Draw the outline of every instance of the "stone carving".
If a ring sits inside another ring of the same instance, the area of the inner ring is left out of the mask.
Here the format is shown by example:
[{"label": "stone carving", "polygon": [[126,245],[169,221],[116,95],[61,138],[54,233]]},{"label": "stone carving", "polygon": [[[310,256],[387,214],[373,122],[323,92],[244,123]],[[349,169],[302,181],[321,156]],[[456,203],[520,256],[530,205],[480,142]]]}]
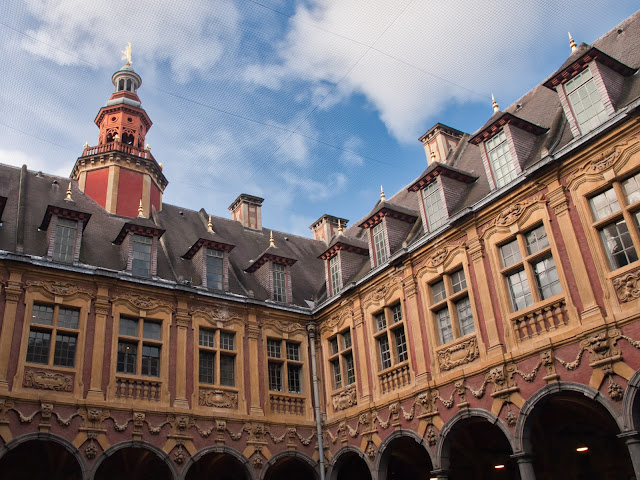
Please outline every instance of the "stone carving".
[{"label": "stone carving", "polygon": [[181,441],[178,441],[177,449],[174,455],[174,462],[179,465],[183,464],[186,459],[186,457],[184,453],[183,446]]},{"label": "stone carving", "polygon": [[283,333],[292,333],[297,331],[306,332],[306,328],[301,324],[297,322],[287,322],[279,320],[269,320],[265,322],[264,321],[264,325],[268,325]]},{"label": "stone carving", "polygon": [[97,435],[95,432],[89,432],[87,435],[88,440],[89,438],[89,443],[85,449],[85,456],[90,460],[96,457],[98,452],[95,442]]},{"label": "stone carving", "polygon": [[71,283],[58,281],[27,281],[26,284],[29,287],[40,287],[54,295],[69,296],[79,292],[93,298],[92,292],[90,290],[83,288]]},{"label": "stone carving", "polygon": [[200,389],[199,396],[199,406],[205,406],[221,408],[228,408],[237,409],[238,405],[238,397],[237,393],[229,392],[222,390],[214,389],[216,390],[204,389]]},{"label": "stone carving", "polygon": [[611,153],[605,153],[601,154],[599,158],[591,162],[588,168],[596,172],[601,172],[607,169],[614,164],[620,155],[620,152],[616,150]]},{"label": "stone carving", "polygon": [[73,391],[73,378],[71,375],[42,371],[30,370],[26,370],[24,375],[23,386],[29,388],[59,391],[69,392]]},{"label": "stone carving", "polygon": [[346,308],[337,313],[333,315],[327,320],[323,323],[321,328],[323,332],[324,331],[329,329],[333,329],[335,326],[340,325],[347,319],[351,318],[353,311],[351,308]]},{"label": "stone carving", "polygon": [[512,428],[516,426],[517,420],[517,416],[510,410],[509,410],[506,416],[506,421],[508,426]]},{"label": "stone carving", "polygon": [[371,441],[369,441],[367,446],[366,449],[366,453],[369,458],[373,460],[376,454],[376,448],[375,444]]},{"label": "stone carving", "polygon": [[450,251],[450,249],[447,245],[435,251],[433,255],[428,259],[427,264],[431,267],[436,267],[444,263]]},{"label": "stone carving", "polygon": [[201,314],[211,323],[223,322],[227,322],[231,320],[242,320],[238,315],[233,312],[231,312],[226,308],[220,308],[204,306],[197,306],[190,309],[191,314]]},{"label": "stone carving", "polygon": [[608,331],[604,331],[588,336],[580,342],[580,350],[577,355],[575,360],[571,362],[567,362],[557,357],[557,361],[570,371],[577,369],[580,366],[582,357],[586,350],[591,354],[590,361],[591,366],[596,366],[603,361],[611,361],[612,357],[616,356],[620,354],[619,348],[615,345],[618,339],[624,337],[619,329],[611,329]]},{"label": "stone carving", "polygon": [[362,301],[362,306],[364,310],[370,305],[374,303],[378,303],[382,300],[385,299],[392,289],[394,287],[398,284],[391,280],[383,284],[378,286],[372,291],[365,295]]},{"label": "stone carving", "polygon": [[611,399],[615,401],[621,401],[624,396],[624,391],[622,387],[617,383],[609,375],[608,393]]},{"label": "stone carving", "polygon": [[112,298],[113,301],[120,300],[127,302],[134,307],[143,310],[152,310],[156,308],[163,307],[173,311],[173,307],[172,304],[166,301],[147,296],[127,293],[125,294],[117,295]]},{"label": "stone carving", "polygon": [[426,436],[427,440],[427,444],[430,446],[434,446],[437,442],[437,435],[434,430],[432,426],[428,428]]},{"label": "stone carving", "polygon": [[110,416],[110,411],[93,407],[83,408],[85,407],[80,407],[77,412],[79,416],[83,419],[81,426],[82,428],[95,429],[101,429],[104,427],[101,426],[102,422]]},{"label": "stone carving", "polygon": [[451,346],[437,352],[438,360],[441,370],[450,370],[458,366],[469,363],[479,357],[479,351],[476,337],[473,337],[465,341]]},{"label": "stone carving", "polygon": [[356,390],[355,386],[351,386],[332,397],[333,408],[335,412],[336,411],[344,410],[357,404],[357,397]]},{"label": "stone carving", "polygon": [[628,273],[621,277],[615,278],[612,282],[619,300],[624,303],[640,298],[640,269],[635,269],[637,270]]}]

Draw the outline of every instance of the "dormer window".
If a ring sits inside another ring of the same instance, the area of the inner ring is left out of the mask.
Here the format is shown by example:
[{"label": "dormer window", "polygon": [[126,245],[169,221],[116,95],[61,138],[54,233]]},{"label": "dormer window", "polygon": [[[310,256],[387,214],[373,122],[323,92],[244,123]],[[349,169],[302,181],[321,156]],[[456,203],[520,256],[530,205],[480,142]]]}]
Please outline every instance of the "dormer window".
[{"label": "dormer window", "polygon": [[425,213],[429,231],[433,231],[446,223],[448,217],[447,210],[444,205],[442,191],[437,179],[422,190]]},{"label": "dormer window", "polygon": [[568,99],[575,118],[582,133],[585,133],[597,127],[606,120],[608,116],[591,72],[590,67],[587,68],[564,84],[564,89]]},{"label": "dormer window", "polygon": [[280,252],[285,252],[275,247],[272,236],[269,248],[244,271],[251,274],[255,273],[256,278],[267,294],[268,298],[276,302],[292,302],[292,289],[290,267],[295,264],[297,260],[283,256]]},{"label": "dormer window", "polygon": [[335,295],[339,293],[342,288],[342,284],[339,259],[339,254],[337,254],[329,260],[329,269],[330,279],[331,295]]},{"label": "dormer window", "polygon": [[131,274],[138,276],[151,276],[151,262],[153,238],[135,234],[132,237],[132,251]]},{"label": "dormer window", "polygon": [[[133,275],[143,277],[155,276],[157,273],[157,240],[164,234],[165,230],[150,225],[146,226],[139,224],[125,223],[113,243],[116,245],[121,245],[121,252],[122,258],[126,263],[126,270]],[[147,219],[138,219],[138,221],[147,223]]]},{"label": "dormer window", "polygon": [[273,300],[279,302],[287,302],[286,287],[287,283],[286,278],[286,268],[284,265],[274,264],[272,265],[273,285]]},{"label": "dormer window", "polygon": [[47,231],[48,244],[47,255],[54,260],[60,262],[71,263],[79,261],[80,249],[83,231],[91,215],[86,213],[59,207],[49,205],[46,211],[39,229],[43,231]]},{"label": "dormer window", "polygon": [[64,262],[71,262],[74,260],[74,256],[78,226],[78,221],[64,218],[58,218],[56,229],[53,252],[52,256],[54,260]]},{"label": "dormer window", "polygon": [[365,241],[344,235],[343,233],[339,233],[330,244],[328,249],[319,256],[318,258],[324,261],[325,265],[326,286],[327,296],[330,297],[337,295],[343,290],[343,286],[358,270],[362,266],[363,257],[369,257],[369,251],[366,247]]},{"label": "dormer window", "polygon": [[385,263],[389,257],[389,253],[387,245],[383,222],[380,222],[371,229],[372,243],[373,241],[375,260],[375,264],[378,265]]},{"label": "dormer window", "polygon": [[517,164],[512,161],[512,157],[509,148],[506,135],[504,128],[501,132],[485,142],[485,147],[489,160],[494,180],[498,188],[508,183],[516,178],[518,174]]},{"label": "dormer window", "polygon": [[214,250],[208,248],[206,251],[206,284],[207,288],[219,290],[223,290],[223,259],[224,255],[222,251]]}]

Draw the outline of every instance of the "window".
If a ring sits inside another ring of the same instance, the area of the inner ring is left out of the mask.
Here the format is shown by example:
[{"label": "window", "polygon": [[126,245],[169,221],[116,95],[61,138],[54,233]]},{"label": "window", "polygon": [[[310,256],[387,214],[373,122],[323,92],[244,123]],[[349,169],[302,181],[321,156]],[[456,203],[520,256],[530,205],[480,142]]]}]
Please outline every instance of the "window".
[{"label": "window", "polygon": [[330,291],[331,295],[335,295],[339,293],[342,286],[339,257],[339,253],[329,259],[330,285]]},{"label": "window", "polygon": [[286,281],[286,267],[283,265],[272,263],[273,279],[273,300],[279,302],[287,302]]},{"label": "window", "polygon": [[205,384],[228,386],[235,387],[235,359],[236,355],[235,346],[235,333],[205,328],[199,328],[199,382]]},{"label": "window", "polygon": [[133,234],[132,238],[133,246],[133,253],[131,270],[133,275],[142,276],[150,276],[151,272],[151,255],[153,238],[139,235]]},{"label": "window", "polygon": [[210,249],[206,249],[206,285],[208,289],[223,290],[223,253],[224,252]]},{"label": "window", "polygon": [[65,262],[72,262],[74,258],[75,245],[78,221],[58,217],[54,241],[53,256],[54,260]]},{"label": "window", "polygon": [[379,265],[385,263],[389,257],[386,241],[385,233],[384,229],[383,222],[381,222],[371,228],[372,241],[373,239],[375,265]]},{"label": "window", "polygon": [[448,343],[459,337],[475,332],[475,325],[464,270],[461,268],[445,275],[429,286],[431,301],[431,311],[434,316],[439,338],[441,344]]},{"label": "window", "polygon": [[330,354],[329,359],[333,380],[334,389],[338,389],[355,383],[355,370],[352,347],[351,334],[350,328],[334,336],[329,339]]},{"label": "window", "polygon": [[509,149],[505,131],[504,130],[485,142],[485,146],[491,169],[496,185],[498,188],[503,186],[516,178],[518,173],[516,169],[516,162],[512,161],[511,153]]},{"label": "window", "polygon": [[117,372],[129,374],[158,377],[160,373],[160,358],[162,343],[162,326],[161,322],[145,319],[140,319],[121,316],[119,320],[117,359]]},{"label": "window", "polygon": [[563,85],[572,110],[581,132],[585,133],[593,129],[605,121],[608,117],[601,98],[599,94],[589,67],[588,67]]},{"label": "window", "polygon": [[434,231],[445,223],[446,223],[448,216],[443,200],[442,192],[440,188],[438,178],[422,190],[425,213],[429,230],[430,231]]},{"label": "window", "polygon": [[561,293],[562,289],[553,257],[552,257],[549,240],[543,224],[523,234],[518,234],[516,238],[500,246],[499,249],[503,276],[505,277],[513,311],[520,310],[529,306],[536,302],[546,299]]},{"label": "window", "polygon": [[640,240],[638,236],[638,229],[640,225],[640,173],[639,173],[621,182],[615,180],[611,187],[589,199],[594,221],[593,225],[599,232],[600,238],[610,265],[611,269],[615,270],[638,260],[638,248]]},{"label": "window", "polygon": [[34,303],[32,309],[26,359],[27,362],[64,367],[74,367],[79,325],[79,310],[57,305],[54,306]]},{"label": "window", "polygon": [[402,312],[401,304],[399,303],[390,307],[386,307],[380,312],[374,315],[374,326],[376,330],[374,337],[377,344],[379,356],[379,366],[381,371],[400,363],[408,361],[408,351]]},{"label": "window", "polygon": [[285,384],[289,393],[297,394],[302,393],[302,364],[299,343],[275,339],[267,339],[268,372],[269,390],[282,392]]}]

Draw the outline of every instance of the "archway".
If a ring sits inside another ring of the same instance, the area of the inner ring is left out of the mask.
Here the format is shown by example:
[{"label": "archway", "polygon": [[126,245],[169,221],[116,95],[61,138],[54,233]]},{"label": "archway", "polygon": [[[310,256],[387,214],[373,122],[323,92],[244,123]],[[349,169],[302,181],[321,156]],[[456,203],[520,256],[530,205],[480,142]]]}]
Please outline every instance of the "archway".
[{"label": "archway", "polygon": [[473,478],[479,480],[489,479],[504,480],[519,480],[520,476],[517,464],[511,457],[513,451],[508,431],[502,425],[497,418],[488,412],[472,410],[455,416],[442,430],[442,442],[439,449],[442,469],[448,472],[448,480],[459,480]]},{"label": "archway", "polygon": [[78,460],[70,450],[72,447],[52,438],[46,439],[33,439],[11,443],[4,447],[7,451],[0,458],[0,475],[4,478],[15,480],[48,480],[52,479],[69,480],[83,480],[83,470]]},{"label": "archway", "polygon": [[308,457],[294,451],[290,453],[286,452],[275,456],[270,459],[265,468],[263,480],[290,480],[299,478],[309,480],[318,480],[318,475],[314,467],[315,463]]},{"label": "archway", "polygon": [[378,464],[377,468],[378,480],[411,480],[419,478],[429,478],[429,474],[433,469],[433,465],[430,457],[423,443],[422,439],[412,432],[404,431],[406,432],[395,432],[386,439],[384,444],[380,446]]},{"label": "archway", "polygon": [[234,454],[219,447],[213,447],[212,449],[204,452],[199,452],[191,464],[186,466],[186,471],[185,480],[207,480],[214,478],[217,480],[254,480],[248,468],[248,461],[238,454]]},{"label": "archway", "polygon": [[635,477],[625,442],[617,437],[620,432],[619,426],[608,410],[603,404],[585,395],[587,388],[581,387],[586,391],[562,390],[548,394],[539,399],[526,418],[523,431],[523,445],[527,453],[532,454],[533,466],[537,480],[543,480],[560,478],[585,479],[614,478],[626,479]]},{"label": "archway", "polygon": [[156,448],[149,445],[134,444],[134,442],[128,442],[127,444],[114,447],[106,452],[101,460],[96,467],[94,480],[111,480],[115,478],[125,478],[128,480],[174,480],[176,477],[175,473],[169,466],[164,454],[161,455],[161,451]]},{"label": "archway", "polygon": [[354,447],[345,447],[337,452],[335,457],[329,470],[328,480],[371,480],[371,474],[368,463],[365,459],[363,453]]}]

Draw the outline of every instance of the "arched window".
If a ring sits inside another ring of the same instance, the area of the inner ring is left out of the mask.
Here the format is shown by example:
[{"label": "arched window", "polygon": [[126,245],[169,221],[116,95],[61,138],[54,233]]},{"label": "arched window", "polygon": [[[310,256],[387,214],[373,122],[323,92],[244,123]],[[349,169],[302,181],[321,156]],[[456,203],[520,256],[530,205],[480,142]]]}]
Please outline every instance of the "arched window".
[{"label": "arched window", "polygon": [[124,79],[120,79],[118,84],[118,88],[117,91],[121,91],[124,90]]},{"label": "arched window", "polygon": [[126,89],[127,91],[131,91],[132,84],[131,79],[127,79],[126,85]]}]

